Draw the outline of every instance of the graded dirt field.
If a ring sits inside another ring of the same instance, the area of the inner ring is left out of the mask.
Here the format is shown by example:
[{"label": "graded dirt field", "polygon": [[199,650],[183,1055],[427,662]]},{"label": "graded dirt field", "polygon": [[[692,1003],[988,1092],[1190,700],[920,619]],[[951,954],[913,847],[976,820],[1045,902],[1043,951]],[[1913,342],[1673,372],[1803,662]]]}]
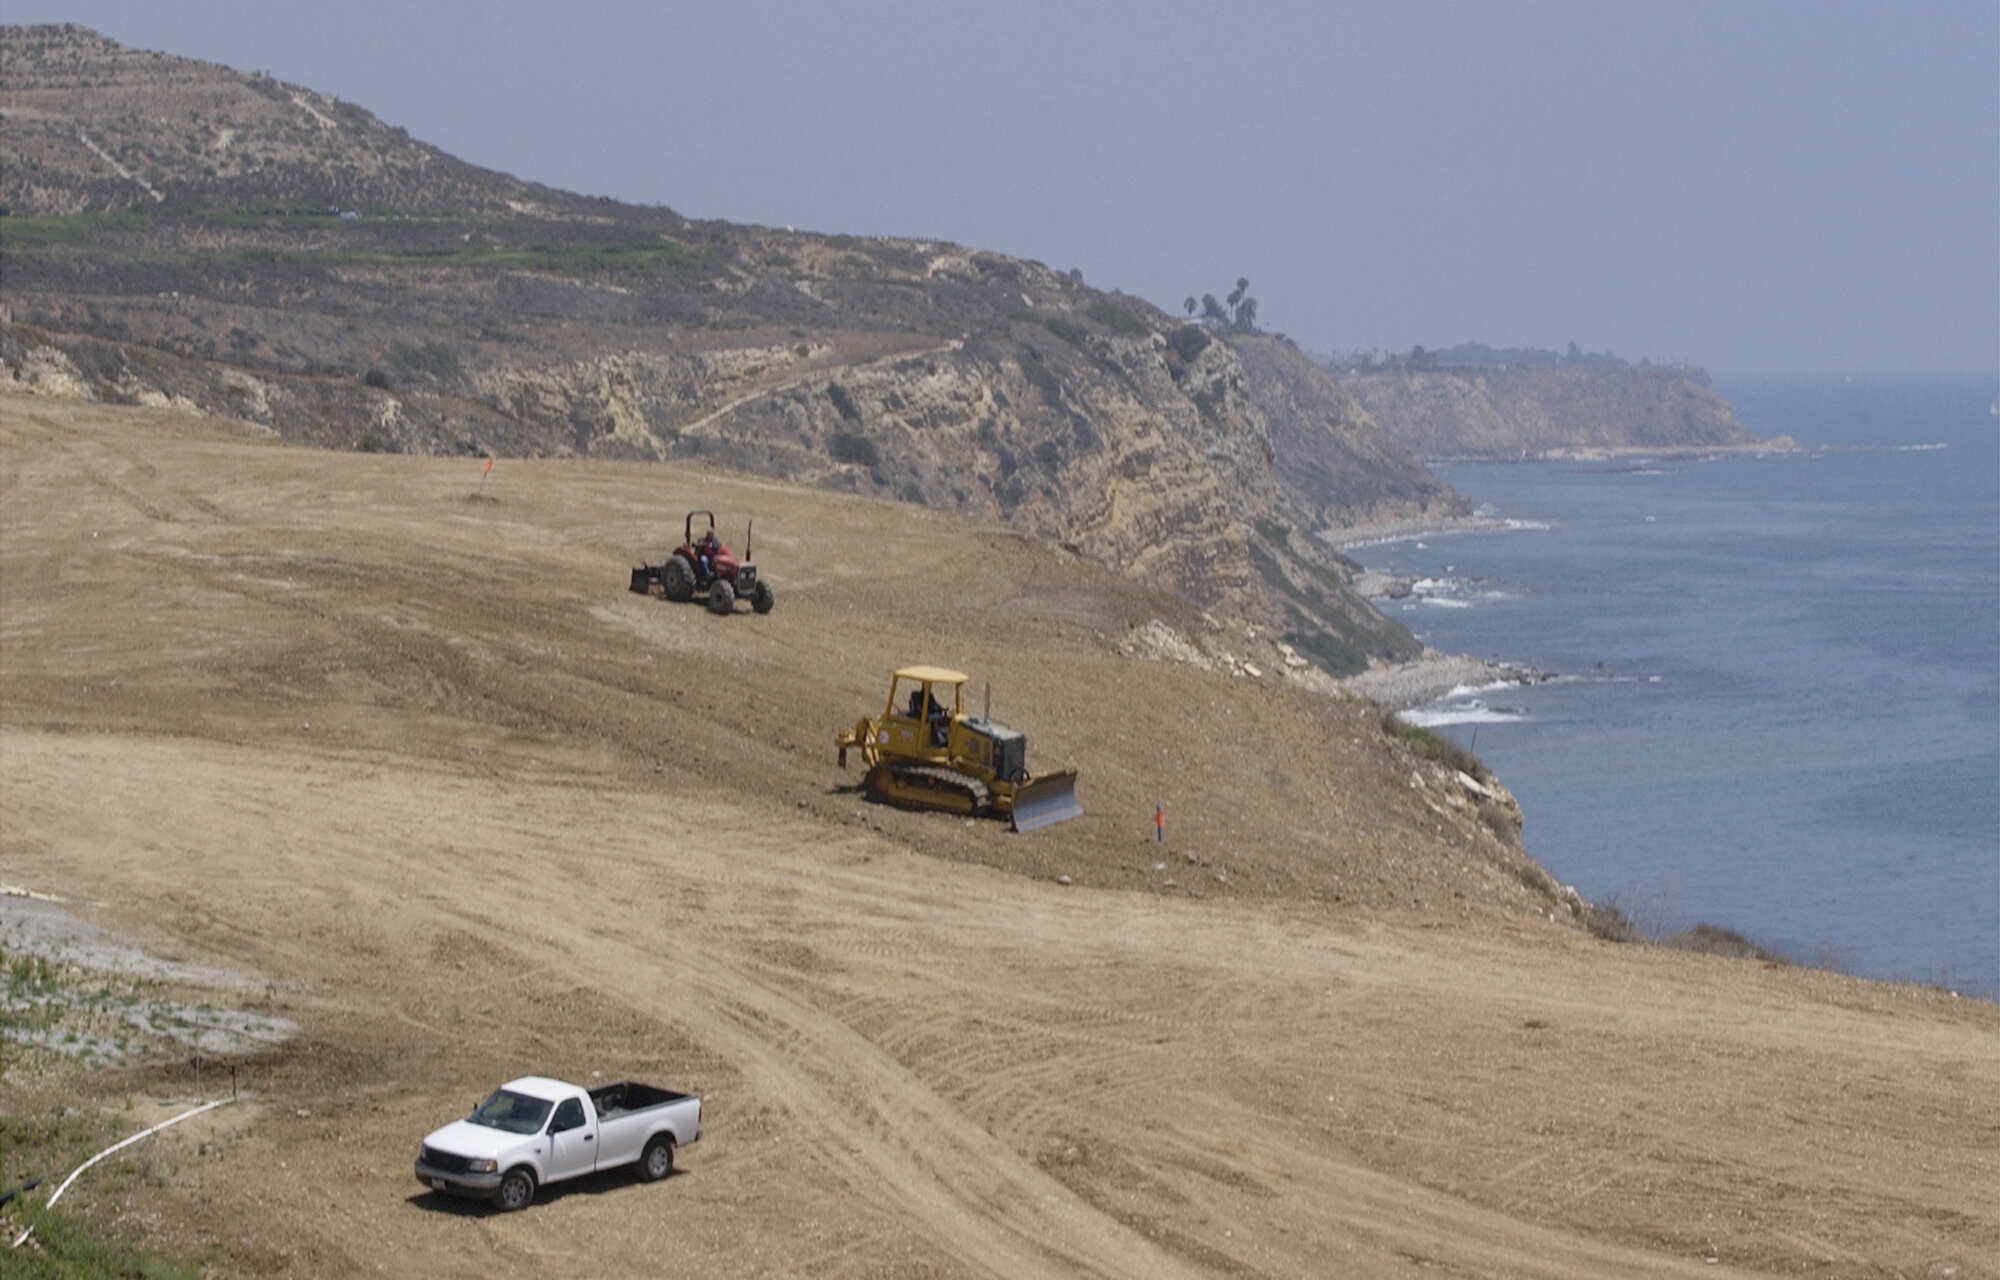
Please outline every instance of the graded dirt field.
[{"label": "graded dirt field", "polygon": [[[1278,680],[1258,636],[1241,637],[1257,677],[1125,656],[1134,628],[1208,629],[1200,615],[1043,544],[932,512],[655,464],[502,461],[479,489],[477,461],[318,453],[210,419],[0,392],[0,879],[48,893],[162,958],[257,975],[247,1008],[298,1022],[295,1042],[240,1065],[248,1098],[152,1140],[156,1178],[100,1193],[87,1175],[65,1201],[111,1230],[226,1275],[987,1276],[2000,1276],[2000,1008],[1943,991],[1595,940],[1566,920],[1503,832],[1386,733],[1371,706]],[[633,1077],[703,1094],[707,1134],[663,1185],[596,1176],[508,1217],[425,1192],[410,1174],[418,1140],[511,1075]],[[832,736],[881,704],[891,667],[921,660],[968,669],[1041,766],[1077,765],[1086,818],[1038,833],[865,806],[833,762]],[[749,515],[778,609],[721,619],[624,590],[633,557],[662,555],[688,506],[716,507],[732,545]],[[0,1081],[10,1114],[187,1095],[178,1067],[88,1073],[55,1065]]]}]

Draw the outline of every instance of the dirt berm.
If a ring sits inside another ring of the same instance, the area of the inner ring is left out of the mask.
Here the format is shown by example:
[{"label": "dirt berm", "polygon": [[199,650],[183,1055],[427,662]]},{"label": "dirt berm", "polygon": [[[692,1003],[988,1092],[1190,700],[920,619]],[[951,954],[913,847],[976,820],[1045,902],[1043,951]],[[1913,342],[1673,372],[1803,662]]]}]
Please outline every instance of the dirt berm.
[{"label": "dirt berm", "polygon": [[[1,394],[0,869],[164,957],[262,975],[264,1008],[304,1027],[292,1046],[243,1066],[253,1098],[153,1139],[154,1180],[83,1180],[64,1202],[153,1247],[202,1257],[213,1275],[1078,1276],[1995,1276],[2000,1255],[2000,1009],[1944,991],[1597,941],[1565,920],[1492,810],[1381,732],[1371,707],[1287,682],[1270,644],[1019,535],[919,509],[646,463],[502,461],[483,486],[473,461],[319,453],[191,415]],[[505,1078],[526,1072],[647,1079],[705,1094],[708,1135],[662,1186],[607,1174],[506,1218],[424,1193],[409,1173],[418,1140]],[[949,663],[993,683],[995,715],[1029,734],[1031,764],[1079,766],[1087,818],[1021,838],[995,824],[865,807],[833,764],[832,735],[879,704],[892,665]],[[715,507],[732,542],[750,514],[777,611],[722,619],[625,591],[632,558],[660,553],[687,507]],[[8,1076],[0,1108],[16,1116],[185,1090],[165,1068],[88,1075],[58,1067]]]}]

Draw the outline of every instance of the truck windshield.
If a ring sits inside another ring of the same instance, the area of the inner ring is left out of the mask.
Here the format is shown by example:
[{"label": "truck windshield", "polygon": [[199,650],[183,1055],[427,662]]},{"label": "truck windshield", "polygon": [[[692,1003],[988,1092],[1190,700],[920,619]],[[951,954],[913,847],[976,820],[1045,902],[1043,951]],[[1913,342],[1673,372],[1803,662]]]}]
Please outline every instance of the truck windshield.
[{"label": "truck windshield", "polygon": [[552,1110],[552,1102],[501,1089],[496,1091],[468,1117],[469,1122],[518,1134],[532,1134],[539,1131]]}]

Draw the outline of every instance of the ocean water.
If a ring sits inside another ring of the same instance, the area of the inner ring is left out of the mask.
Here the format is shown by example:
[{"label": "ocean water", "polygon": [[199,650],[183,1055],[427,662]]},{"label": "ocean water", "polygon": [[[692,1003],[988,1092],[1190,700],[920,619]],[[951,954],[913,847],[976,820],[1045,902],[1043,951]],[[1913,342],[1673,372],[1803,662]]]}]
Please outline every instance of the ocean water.
[{"label": "ocean water", "polygon": [[1751,431],[1812,446],[1804,453],[1438,467],[1440,476],[1510,528],[1386,543],[1349,553],[1370,567],[1422,579],[1415,598],[1385,606],[1434,648],[1529,664],[1556,677],[1545,683],[1456,693],[1411,715],[1476,750],[1522,801],[1529,852],[1593,900],[1613,899],[1649,929],[1677,929],[1699,920],[1731,928],[1792,957],[1870,976],[1928,981],[2000,998],[2000,416],[1993,416],[1994,378],[1745,379],[1717,385]]}]

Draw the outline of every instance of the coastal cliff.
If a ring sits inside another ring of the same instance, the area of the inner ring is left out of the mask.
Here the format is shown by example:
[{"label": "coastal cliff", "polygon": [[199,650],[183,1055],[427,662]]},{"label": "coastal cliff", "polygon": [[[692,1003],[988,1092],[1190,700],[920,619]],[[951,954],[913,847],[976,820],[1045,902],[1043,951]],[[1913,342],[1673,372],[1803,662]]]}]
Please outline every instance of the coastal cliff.
[{"label": "coastal cliff", "polygon": [[1340,380],[1387,435],[1417,456],[1429,460],[1534,457],[1594,451],[1699,449],[1752,447],[1764,443],[1738,423],[1728,403],[1688,375],[1668,368],[1454,368],[1345,373]]},{"label": "coastal cliff", "polygon": [[1237,337],[1230,342],[1244,370],[1249,396],[1268,422],[1282,501],[1295,520],[1317,531],[1347,529],[1358,525],[1455,517],[1470,514],[1470,503],[1431,474],[1406,448],[1384,432],[1349,391],[1288,340],[1272,336]]},{"label": "coastal cliff", "polygon": [[325,448],[422,454],[688,459],[1008,524],[1203,606],[1303,637],[1300,647],[1337,675],[1418,652],[1416,640],[1351,592],[1352,566],[1295,529],[1452,509],[1464,502],[1386,439],[1324,373],[1251,343],[1241,347],[1128,296],[1087,287],[1078,273],[940,241],[824,234],[687,219],[667,209],[577,196],[462,163],[345,102],[267,77],[124,47],[80,27],[0,27],[9,163],[0,174],[7,284],[0,344],[6,377],[40,391],[112,402],[178,405],[263,424],[289,439]]}]

